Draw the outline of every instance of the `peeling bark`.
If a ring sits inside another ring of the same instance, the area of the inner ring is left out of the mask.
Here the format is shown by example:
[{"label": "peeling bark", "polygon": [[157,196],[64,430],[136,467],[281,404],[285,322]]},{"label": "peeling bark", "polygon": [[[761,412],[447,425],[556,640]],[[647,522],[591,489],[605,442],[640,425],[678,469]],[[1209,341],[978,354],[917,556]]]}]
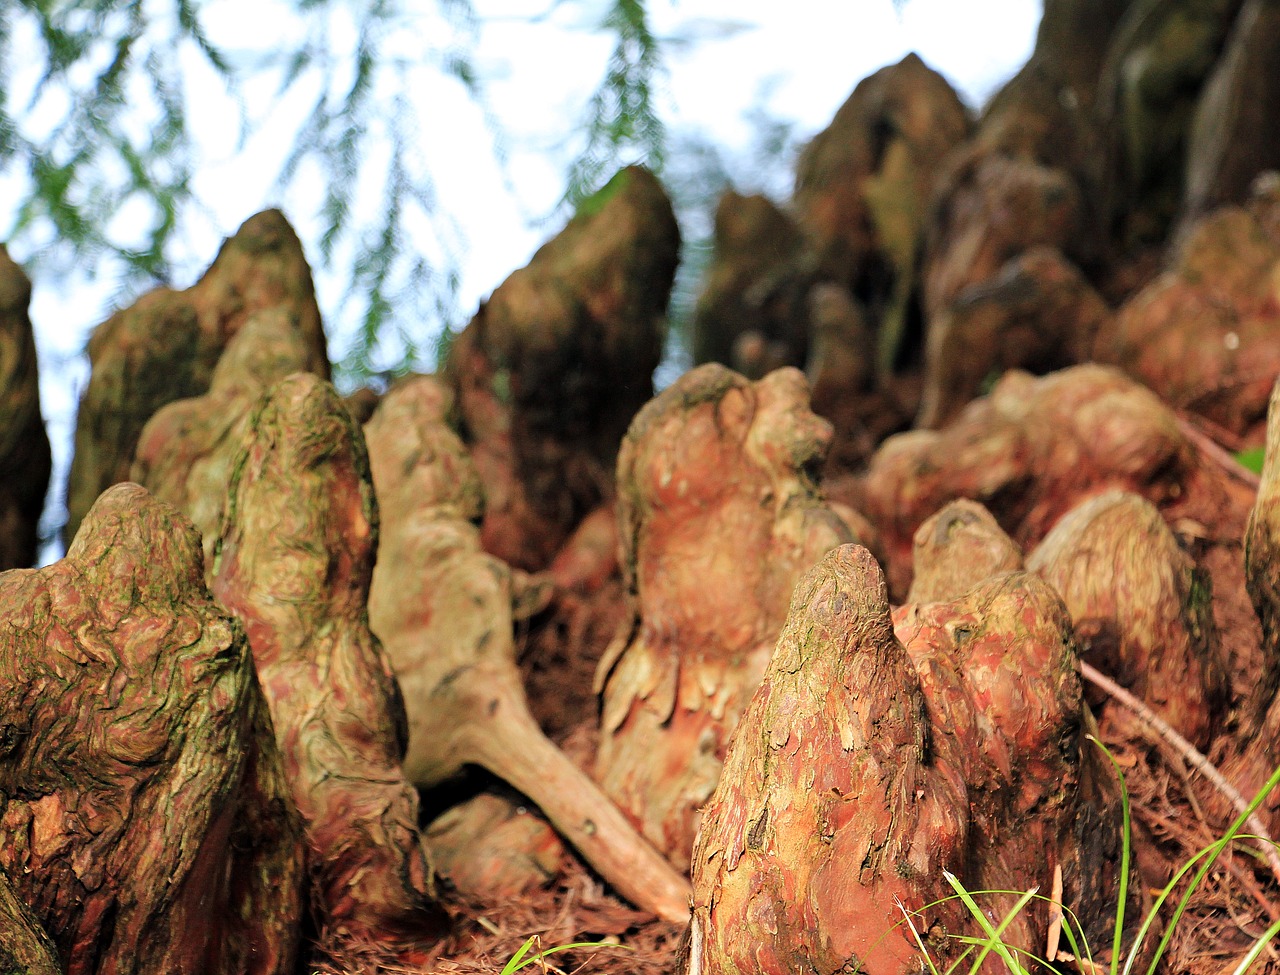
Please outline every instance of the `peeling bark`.
[{"label": "peeling bark", "polygon": [[801,572],[834,546],[848,539],[847,528],[822,501],[809,474],[821,461],[831,434],[829,426],[809,411],[806,383],[797,369],[782,369],[755,383],[712,363],[691,371],[653,400],[636,418],[620,452],[618,475],[623,571],[633,618],[602,661],[597,681],[604,695],[597,773],[605,789],[640,826],[643,834],[678,867],[687,866],[700,806],[713,792],[730,734],[761,677],[786,611],[786,601]]},{"label": "peeling bark", "polygon": [[371,939],[396,951],[415,952],[440,932],[440,919],[432,901],[431,878],[417,824],[418,797],[400,769],[405,739],[404,711],[390,662],[368,627],[366,604],[377,542],[377,513],[363,436],[331,386],[311,374],[295,374],[277,384],[254,412],[230,481],[230,496],[215,559],[214,592],[244,622],[285,763],[287,777],[303,819],[316,908],[324,931],[339,942]]},{"label": "peeling bark", "polygon": [[86,517],[65,559],[43,570],[16,570],[0,576],[0,600],[7,623],[0,649],[4,685],[14,690],[0,705],[5,750],[0,762],[0,867],[56,945],[68,975],[102,972],[286,975],[294,970],[302,910],[302,839],[244,634],[211,599],[204,583],[198,535],[184,517],[134,484],[105,492]]},{"label": "peeling bark", "polygon": [[[1083,735],[1084,710],[1070,619],[1056,591],[1034,574],[1016,572],[990,577],[940,603],[902,606],[894,615],[896,635],[915,664],[929,711],[935,760],[939,766],[958,769],[968,790],[969,842],[959,874],[969,890],[1025,890],[1042,885],[1061,867],[1065,905],[1069,904],[1091,945],[1110,943],[1118,888],[1122,824],[1117,787],[1110,768]],[[1005,932],[1006,942],[1036,953],[1045,944],[1050,919],[1047,902],[1030,903]],[[990,909],[1000,916],[1013,906],[1013,896],[990,897]],[[1127,913],[1132,926],[1141,912],[1133,908]],[[1135,876],[1130,896],[1141,900]]]},{"label": "peeling bark", "polygon": [[117,312],[93,331],[88,347],[92,375],[80,402],[68,491],[69,520],[64,534],[69,540],[89,507],[104,488],[127,479],[140,432],[149,418],[161,407],[175,400],[198,396],[207,391],[214,367],[229,339],[259,310],[281,307],[294,317],[295,327],[309,350],[307,369],[327,378],[329,373],[323,332],[310,274],[297,237],[279,210],[268,210],[249,219],[223,245],[215,261],[196,284],[182,292],[164,288],[146,294],[130,307]]},{"label": "peeling bark", "polygon": [[[1096,802],[1081,731],[1082,699],[1066,611],[1047,583],[1024,572],[990,578],[949,601],[901,608],[891,623],[883,576],[865,548],[844,545],[803,577],[764,680],[741,720],[695,848],[690,973],[902,973],[920,971],[925,963],[894,902],[901,901],[940,966],[964,950],[953,934],[974,934],[972,921],[950,894],[941,871],[956,873],[968,889],[1027,890],[1062,868],[1065,893],[1092,944],[1102,943],[1114,918],[1120,826],[1119,806]],[[1003,931],[1004,942],[1029,953],[1041,952],[1049,925],[1048,905],[1034,901]],[[998,917],[1012,905],[1012,895],[979,898]],[[983,971],[1003,968],[993,957]]]},{"label": "peeling bark", "polygon": [[912,662],[894,636],[882,574],[865,548],[842,545],[801,577],[764,679],[741,719],[716,791],[707,804],[693,856],[694,906],[689,975],[867,972],[871,975],[919,971],[923,961],[894,901],[917,913],[915,927],[945,962],[959,954],[947,935],[963,928],[962,908],[953,900],[928,906],[946,893],[941,870],[960,868],[969,827],[966,788],[958,770],[929,763],[930,732],[924,699]]}]

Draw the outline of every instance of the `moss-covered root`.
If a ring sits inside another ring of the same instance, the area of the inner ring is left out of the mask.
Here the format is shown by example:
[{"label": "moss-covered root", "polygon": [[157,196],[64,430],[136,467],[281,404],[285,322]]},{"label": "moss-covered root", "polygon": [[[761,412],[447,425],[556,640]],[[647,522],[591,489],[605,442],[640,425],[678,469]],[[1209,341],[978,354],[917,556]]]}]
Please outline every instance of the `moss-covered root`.
[{"label": "moss-covered root", "polygon": [[1262,678],[1248,711],[1255,720],[1273,704],[1280,681],[1280,380],[1272,390],[1268,412],[1265,454],[1257,498],[1248,520],[1244,542],[1246,587],[1262,628]]},{"label": "moss-covered root", "polygon": [[56,946],[69,975],[127,971],[143,975],[283,975],[294,971],[303,913],[302,830],[281,778],[280,762],[243,632],[212,600],[204,584],[199,535],[183,515],[128,483],[105,491],[84,519],[66,558],[48,568],[0,574],[0,683],[7,691],[0,699],[0,868]]},{"label": "moss-covered root", "polygon": [[47,936],[14,894],[7,878],[0,872],[0,973],[7,975],[62,975],[62,968],[56,958],[56,950]]},{"label": "moss-covered root", "polygon": [[482,550],[477,525],[481,502],[479,483],[465,448],[443,421],[448,399],[438,385],[423,376],[391,390],[367,427],[375,482],[383,507],[383,551],[374,572],[369,605],[370,622],[386,645],[404,691],[409,724],[409,745],[404,764],[406,774],[420,786],[431,787],[459,772],[465,763],[483,765],[528,796],[606,881],[634,903],[671,921],[688,918],[688,885],[590,780],[547,740],[531,716],[517,665],[513,634],[513,616],[530,580]]},{"label": "moss-covered root", "polygon": [[[1134,693],[1198,748],[1206,749],[1229,701],[1227,675],[1209,602],[1209,583],[1151,503],[1132,493],[1112,491],[1085,502],[1064,516],[1028,558],[1028,567],[1043,576],[1060,593],[1070,613],[1082,658]],[[1108,708],[1104,721],[1130,721],[1127,711]]]},{"label": "moss-covered root", "polygon": [[913,538],[913,579],[907,598],[907,603],[923,603],[956,598],[987,577],[1022,568],[1022,552],[981,504],[967,499],[961,499],[949,503],[920,525]]},{"label": "moss-covered root", "polygon": [[410,948],[437,934],[438,917],[431,898],[429,869],[417,824],[418,796],[403,774],[404,714],[390,663],[368,626],[366,604],[377,539],[377,515],[363,436],[331,386],[311,374],[294,374],[276,385],[251,417],[242,451],[231,476],[229,501],[215,560],[215,592],[245,623],[294,798],[303,815],[320,919],[333,937],[409,942]]},{"label": "moss-covered root", "polygon": [[802,577],[764,680],[744,714],[728,753],[719,785],[706,808],[693,860],[694,908],[689,975],[727,975],[738,972],[794,973],[855,971],[885,975],[919,971],[923,961],[895,901],[901,901],[921,933],[945,959],[949,952],[945,932],[959,930],[961,918],[954,903],[927,906],[944,893],[943,869],[956,869],[966,841],[968,802],[963,783],[926,763],[930,731],[924,701],[912,662],[894,636],[883,577],[873,557],[862,547],[847,545],[834,550]]}]

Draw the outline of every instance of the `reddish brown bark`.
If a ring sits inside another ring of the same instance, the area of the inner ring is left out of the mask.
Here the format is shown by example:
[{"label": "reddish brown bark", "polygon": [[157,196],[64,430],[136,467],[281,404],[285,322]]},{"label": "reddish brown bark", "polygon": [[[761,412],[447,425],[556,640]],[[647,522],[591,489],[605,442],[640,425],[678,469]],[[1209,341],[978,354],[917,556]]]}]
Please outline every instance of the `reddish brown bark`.
[{"label": "reddish brown bark", "polygon": [[377,542],[377,515],[363,436],[331,386],[311,374],[296,374],[277,384],[254,412],[232,475],[227,509],[215,560],[214,592],[245,624],[294,797],[303,817],[317,912],[324,930],[339,942],[373,940],[395,950],[413,951],[438,933],[438,917],[432,903],[429,871],[417,826],[418,796],[402,774],[405,714],[388,658],[368,627],[366,604]]},{"label": "reddish brown bark", "polygon": [[1037,379],[1016,370],[999,379],[990,395],[972,403],[942,431],[914,431],[891,438],[878,450],[867,472],[847,498],[879,529],[892,592],[905,594],[909,584],[911,543],[918,525],[949,501],[963,496],[983,503],[1023,549],[1037,544],[1060,517],[1082,500],[1111,488],[1130,490],[1147,498],[1169,518],[1185,514],[1229,537],[1243,528],[1246,493],[1218,469],[1203,463],[1174,416],[1152,393],[1113,369],[1085,364]]},{"label": "reddish brown bark", "polygon": [[1201,415],[1252,444],[1261,441],[1271,386],[1280,371],[1280,344],[1275,341],[1280,325],[1280,241],[1280,180],[1262,181],[1248,205],[1223,207],[1192,226],[1173,252],[1168,269],[1125,303],[1097,339],[1095,358],[1116,364],[1151,388],[1169,404]]},{"label": "reddish brown bark", "polygon": [[[1114,777],[1097,749],[1083,738],[1084,714],[1071,621],[1056,591],[1033,574],[1014,572],[987,578],[942,602],[901,607],[894,615],[896,635],[914,662],[928,706],[937,764],[959,769],[968,789],[969,843],[960,875],[970,890],[1029,890],[1062,870],[1063,904],[1070,906],[1091,945],[1110,944],[1118,892],[1122,821]],[[1046,902],[1030,903],[1005,933],[1008,943],[1036,953],[1046,942],[1050,911]],[[999,916],[1014,905],[1012,896],[991,898],[990,909]],[[1128,917],[1136,927],[1137,904],[1131,904]],[[1135,876],[1130,896],[1140,901]]]},{"label": "reddish brown bark", "polygon": [[470,763],[486,767],[529,797],[608,882],[636,904],[673,921],[687,917],[687,885],[633,829],[600,789],[547,740],[530,714],[515,659],[512,613],[524,615],[544,605],[549,591],[482,550],[477,520],[483,502],[479,480],[462,443],[443,422],[450,401],[444,389],[428,377],[418,377],[389,391],[368,426],[375,482],[384,509],[384,543],[369,599],[370,620],[394,664],[408,705],[409,747],[404,764],[406,776],[422,787],[438,785]]},{"label": "reddish brown bark", "polygon": [[[868,552],[854,545],[832,551],[800,581],[774,656],[731,745],[720,785],[706,810],[694,857],[695,898],[690,973],[917,972],[924,963],[895,903],[902,901],[935,957],[945,964],[963,949],[951,936],[974,926],[956,902],[933,903],[950,892],[941,871],[954,871],[969,889],[1030,889],[1062,869],[1065,902],[1073,906],[1092,943],[1102,943],[1114,913],[1119,810],[1092,806],[1082,776],[1081,695],[1064,607],[1045,582],[1021,572],[988,579],[952,601],[903,608],[892,625],[882,575]],[[1039,954],[1050,922],[1047,904],[1032,904],[1003,932],[1006,943]],[[1009,897],[982,900],[999,917]]]},{"label": "reddish brown bark", "polygon": [[1036,246],[1007,262],[992,278],[966,287],[930,321],[927,336],[925,383],[917,422],[921,427],[937,428],[951,421],[968,402],[980,395],[984,383],[1016,367],[1039,375],[1090,360],[1095,338],[1112,312],[1075,266],[1052,247]]},{"label": "reddish brown bark", "polygon": [[806,371],[812,390],[811,402],[814,412],[832,422],[834,434],[826,470],[844,471],[860,469],[884,437],[909,427],[919,400],[919,382],[915,375],[876,377],[876,339],[862,308],[842,286],[820,282],[809,291],[807,301],[811,342]]},{"label": "reddish brown bark", "polygon": [[700,807],[715,787],[730,733],[759,681],[786,611],[786,600],[800,573],[830,548],[848,539],[847,529],[821,500],[808,473],[823,459],[831,428],[808,410],[806,381],[796,369],[782,369],[753,384],[719,365],[711,364],[692,370],[653,400],[636,418],[620,452],[618,472],[623,571],[633,618],[602,663],[597,682],[603,689],[602,736],[596,770],[607,792],[639,823],[644,834],[677,866],[687,866]]},{"label": "reddish brown bark", "polygon": [[784,364],[797,365],[803,362],[808,340],[804,321],[793,291],[807,287],[807,277],[794,289],[791,281],[801,274],[801,236],[792,218],[763,195],[743,195],[730,190],[721,197],[716,209],[712,258],[704,275],[693,318],[691,344],[694,363],[716,362],[737,366],[733,355],[739,337],[750,332],[764,342],[781,343]]},{"label": "reddish brown bark", "polygon": [[451,347],[445,369],[454,387],[465,436],[472,450],[488,501],[483,531],[485,548],[519,569],[544,568],[580,519],[611,494],[613,466],[619,442],[636,410],[652,395],[652,374],[660,359],[665,311],[677,261],[679,234],[670,203],[657,180],[644,169],[629,166],[583,204],[572,221],[495,291]]},{"label": "reddish brown bark", "polygon": [[80,403],[68,493],[69,518],[64,537],[71,538],[86,510],[105,487],[127,479],[141,428],[158,409],[171,401],[201,395],[207,390],[215,365],[227,342],[256,311],[280,307],[293,317],[293,325],[308,347],[308,369],[326,377],[329,373],[324,338],[310,274],[298,239],[280,211],[268,210],[249,219],[224,245],[200,281],[184,291],[160,289],[147,294],[97,327],[88,342],[91,376]]},{"label": "reddish brown bark", "polygon": [[13,975],[62,975],[62,969],[56,959],[56,949],[43,930],[14,894],[7,877],[0,873],[0,970]]},{"label": "reddish brown bark", "polygon": [[942,76],[928,68],[914,53],[862,80],[828,126],[804,150],[797,163],[794,208],[821,278],[841,284],[869,308],[876,332],[878,373],[890,373],[902,353],[909,307],[916,284],[916,264],[931,190],[947,154],[968,136],[970,123],[960,99]]},{"label": "reddish brown bark", "polygon": [[693,858],[694,905],[689,975],[863,971],[876,975],[917,970],[923,961],[894,901],[921,913],[916,926],[934,949],[954,958],[946,934],[962,929],[962,910],[955,901],[924,907],[944,894],[943,869],[958,869],[968,837],[967,797],[959,770],[932,764],[925,758],[930,736],[925,702],[911,661],[894,636],[882,575],[866,549],[842,545],[801,577],[773,657],[734,737],[717,790],[707,803]]},{"label": "reddish brown bark", "polygon": [[20,267],[10,259],[6,248],[0,243],[0,570],[31,566],[37,558],[38,526],[51,473],[51,453],[41,414],[35,342],[28,311],[32,286]]},{"label": "reddish brown bark", "polygon": [[297,330],[293,316],[283,308],[274,308],[251,315],[229,342],[213,373],[207,394],[170,403],[157,411],[141,430],[130,477],[184,512],[201,532],[207,568],[211,568],[232,469],[248,426],[250,410],[268,388],[291,373],[304,371],[314,362],[303,336]]},{"label": "reddish brown bark", "polygon": [[550,882],[559,872],[564,846],[555,832],[547,823],[505,796],[484,792],[472,799],[451,808],[432,822],[424,834],[432,855],[433,866],[441,877],[468,900],[489,905],[498,905],[530,888]]},{"label": "reddish brown bark", "polygon": [[1023,560],[1021,550],[999,526],[992,515],[978,503],[965,499],[951,502],[921,524],[913,539],[913,580],[905,601],[918,604],[950,599],[961,595],[974,585],[991,576],[1021,569]]},{"label": "reddish brown bark", "polygon": [[10,692],[0,704],[5,755],[0,760],[0,867],[51,937],[70,975],[81,973],[292,973],[301,923],[303,874],[300,832],[244,634],[211,599],[204,583],[199,537],[184,516],[132,484],[106,491],[88,514],[65,559],[43,570],[19,570],[0,576],[0,600],[7,623],[0,646],[0,671]]},{"label": "reddish brown bark", "polygon": [[[1229,685],[1211,609],[1209,581],[1181,546],[1154,506],[1139,496],[1122,492],[1109,492],[1083,503],[1064,516],[1028,558],[1028,568],[1044,577],[1061,594],[1071,615],[1082,658],[1131,691],[1197,747],[1207,751],[1229,697]],[[1107,707],[1104,721],[1132,727],[1132,716],[1125,710]],[[1107,700],[1099,695],[1094,707],[1104,706]]]},{"label": "reddish brown bark", "polygon": [[950,172],[938,206],[933,210],[922,272],[924,313],[930,329],[966,288],[994,278],[1006,262],[1036,245],[1047,245],[1065,252],[1084,229],[1080,191],[1068,173],[1027,159],[972,153]]},{"label": "reddish brown bark", "polygon": [[1007,372],[987,397],[973,402],[943,431],[914,431],[885,441],[861,481],[832,485],[832,493],[864,513],[877,528],[892,593],[905,595],[911,580],[910,543],[919,524],[949,501],[963,496],[983,503],[1024,551],[1037,544],[1062,515],[1083,500],[1111,489],[1131,491],[1154,503],[1213,581],[1213,613],[1233,683],[1234,707],[1256,695],[1262,665],[1259,630],[1245,589],[1238,542],[1253,498],[1251,489],[1228,474],[1219,459],[1207,457],[1183,432],[1183,424],[1152,393],[1113,369],[1088,364],[1035,379],[1022,372]]}]

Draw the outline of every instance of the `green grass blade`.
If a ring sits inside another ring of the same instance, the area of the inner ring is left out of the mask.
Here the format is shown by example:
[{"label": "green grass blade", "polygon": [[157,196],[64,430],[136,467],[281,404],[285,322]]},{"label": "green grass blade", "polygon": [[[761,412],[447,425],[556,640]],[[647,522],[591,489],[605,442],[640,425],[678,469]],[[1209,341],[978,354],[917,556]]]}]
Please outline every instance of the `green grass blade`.
[{"label": "green grass blade", "polygon": [[1275,787],[1280,784],[1280,768],[1277,768],[1241,814],[1236,818],[1223,836],[1208,847],[1205,852],[1210,854],[1200,866],[1181,898],[1147,971],[1147,975],[1153,975],[1171,940],[1178,922],[1185,911],[1195,890],[1223,851],[1239,833],[1243,825]]},{"label": "green grass blade", "polygon": [[1280,933],[1280,921],[1276,921],[1257,939],[1235,970],[1231,975],[1244,975],[1271,941]]},{"label": "green grass blade", "polygon": [[539,936],[535,935],[530,937],[512,957],[502,969],[501,975],[511,975],[522,968],[540,961],[556,953],[578,949],[591,949],[614,948],[626,950],[631,950],[630,946],[608,942],[583,942],[560,945],[539,951],[531,955],[528,954]]},{"label": "green grass blade", "polygon": [[[905,906],[895,894],[894,900],[903,916],[903,920],[906,924],[929,968],[932,975],[940,975],[938,969],[919,934]],[[953,965],[945,975],[951,975],[955,965]]]},{"label": "green grass blade", "polygon": [[521,967],[524,963],[522,960],[526,954],[530,951],[538,936],[534,935],[528,938],[524,943],[512,956],[502,970],[501,975],[511,975]]},{"label": "green grass blade", "polygon": [[1007,945],[1001,940],[1000,935],[1022,909],[1029,900],[1036,896],[1037,887],[1023,893],[1013,909],[1006,915],[998,929],[994,927],[973,898],[956,876],[944,870],[943,876],[987,935],[987,942],[971,970],[975,973],[987,953],[994,949],[1004,962],[1009,971],[1015,975],[1028,975],[1025,968],[1019,963]]},{"label": "green grass blade", "polygon": [[1128,892],[1131,851],[1131,814],[1129,794],[1122,769],[1109,749],[1096,737],[1089,735],[1088,739],[1098,746],[1114,768],[1118,779],[1121,800],[1122,820],[1122,830],[1121,837],[1122,845],[1110,971],[1111,975],[1117,975],[1123,951],[1123,931]]}]

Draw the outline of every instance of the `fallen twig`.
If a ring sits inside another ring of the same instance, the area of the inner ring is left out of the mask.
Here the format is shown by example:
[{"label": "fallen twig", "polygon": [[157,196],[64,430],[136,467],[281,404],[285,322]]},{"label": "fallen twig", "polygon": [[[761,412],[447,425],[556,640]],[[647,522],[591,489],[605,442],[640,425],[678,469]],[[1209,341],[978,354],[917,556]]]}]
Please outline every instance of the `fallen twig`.
[{"label": "fallen twig", "polygon": [[1186,416],[1178,414],[1177,421],[1180,430],[1204,456],[1230,476],[1256,492],[1260,482],[1259,476],[1239,463],[1231,453],[1200,427],[1200,417],[1195,421],[1189,420]]},{"label": "fallen twig", "polygon": [[[1088,681],[1103,690],[1130,710],[1150,729],[1160,736],[1163,741],[1174,748],[1191,766],[1202,774],[1229,800],[1238,813],[1243,814],[1247,811],[1249,803],[1204,755],[1167,723],[1130,692],[1084,661],[1080,661],[1080,674]],[[1278,882],[1280,882],[1280,854],[1256,811],[1248,814],[1246,822],[1250,830],[1261,841],[1261,850]]]}]

